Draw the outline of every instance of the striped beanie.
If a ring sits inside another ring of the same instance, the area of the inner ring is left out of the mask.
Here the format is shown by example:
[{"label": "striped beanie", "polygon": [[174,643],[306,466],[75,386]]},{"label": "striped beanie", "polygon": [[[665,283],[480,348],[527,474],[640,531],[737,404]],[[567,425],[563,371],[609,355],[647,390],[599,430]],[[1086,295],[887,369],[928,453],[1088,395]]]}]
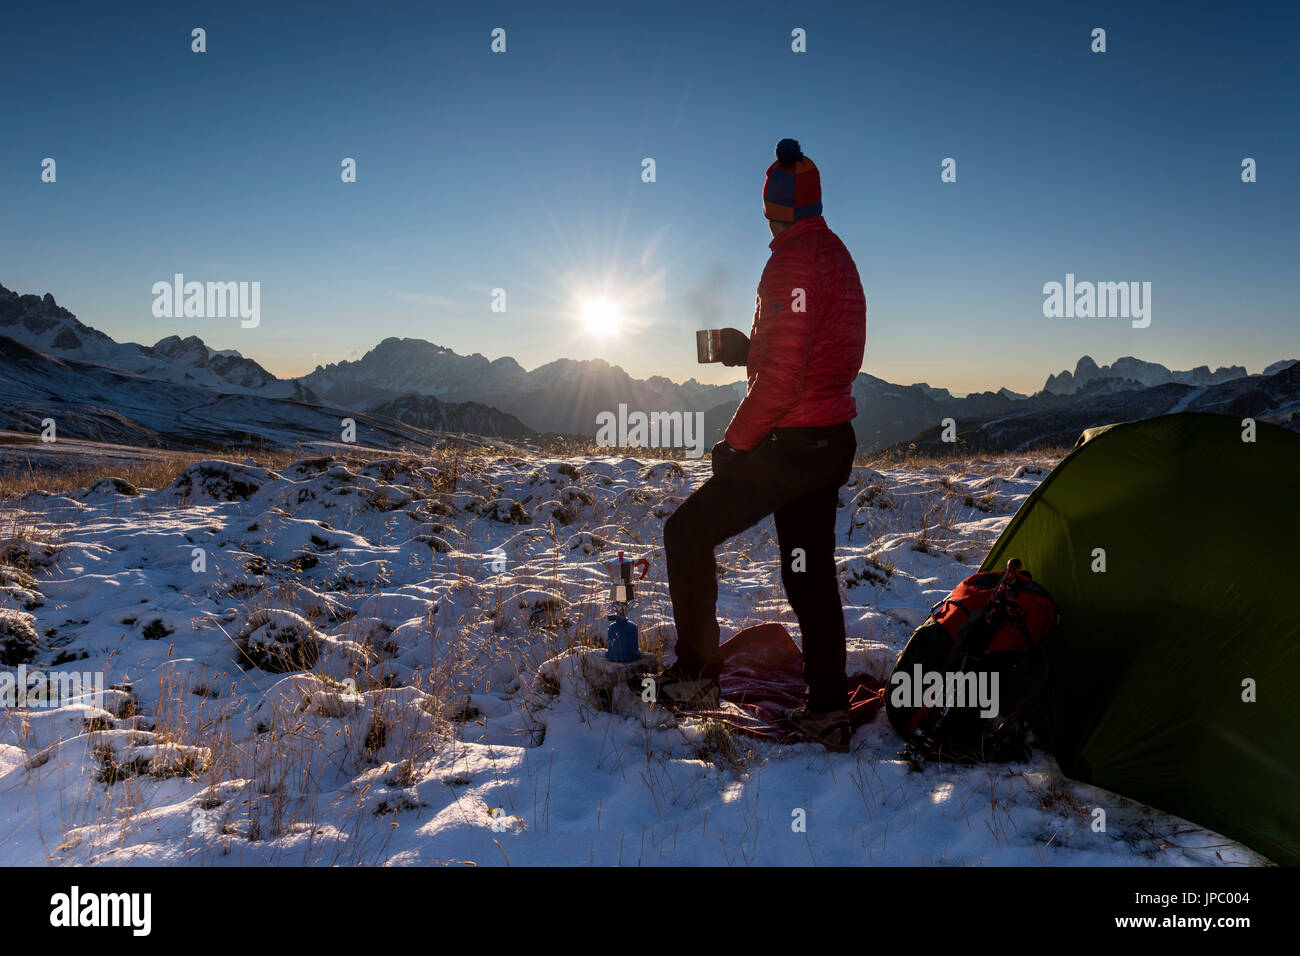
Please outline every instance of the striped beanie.
[{"label": "striped beanie", "polygon": [[805,156],[796,140],[785,138],[776,145],[777,160],[768,168],[763,193],[766,219],[789,223],[805,218],[822,215],[821,189],[819,172],[813,161]]}]

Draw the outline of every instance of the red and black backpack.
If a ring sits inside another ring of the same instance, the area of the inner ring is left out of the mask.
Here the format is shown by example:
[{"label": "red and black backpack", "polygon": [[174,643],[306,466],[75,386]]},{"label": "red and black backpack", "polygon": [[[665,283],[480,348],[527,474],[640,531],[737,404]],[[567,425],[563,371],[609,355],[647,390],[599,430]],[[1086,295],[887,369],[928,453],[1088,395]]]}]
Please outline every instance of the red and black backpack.
[{"label": "red and black backpack", "polygon": [[1031,752],[1026,739],[1029,720],[1047,685],[1047,657],[1045,643],[1059,621],[1059,609],[1050,596],[1014,558],[1004,573],[982,572],[967,578],[931,610],[929,617],[910,637],[891,674],[885,690],[886,713],[906,745],[902,754],[917,765],[929,758],[963,762],[1001,762],[1027,759]]}]

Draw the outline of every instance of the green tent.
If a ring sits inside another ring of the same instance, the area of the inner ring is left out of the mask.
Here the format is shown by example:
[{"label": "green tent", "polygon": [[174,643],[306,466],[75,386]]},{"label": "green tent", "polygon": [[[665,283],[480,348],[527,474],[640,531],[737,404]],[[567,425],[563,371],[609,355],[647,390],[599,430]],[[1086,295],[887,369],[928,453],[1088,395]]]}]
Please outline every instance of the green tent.
[{"label": "green tent", "polygon": [[[1051,678],[1040,730],[1067,776],[1125,795],[1225,834],[1282,864],[1300,865],[1300,488],[1300,434],[1259,422],[1251,442],[1242,418],[1185,413],[1091,429],[1023,504],[984,561],[981,571],[1000,569],[1017,556],[1059,603],[1064,619],[1050,650]],[[1243,700],[1253,680],[1255,702]]]}]

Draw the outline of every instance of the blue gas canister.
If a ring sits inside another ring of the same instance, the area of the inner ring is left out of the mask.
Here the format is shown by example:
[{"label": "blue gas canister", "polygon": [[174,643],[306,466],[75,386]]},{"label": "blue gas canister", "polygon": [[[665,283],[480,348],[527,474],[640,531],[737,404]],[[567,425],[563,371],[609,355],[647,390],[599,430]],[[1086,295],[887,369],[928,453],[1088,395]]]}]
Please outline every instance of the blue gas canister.
[{"label": "blue gas canister", "polygon": [[639,648],[637,624],[620,614],[612,614],[608,616],[609,623],[606,634],[607,658],[616,662],[628,662],[638,660],[641,655]]}]

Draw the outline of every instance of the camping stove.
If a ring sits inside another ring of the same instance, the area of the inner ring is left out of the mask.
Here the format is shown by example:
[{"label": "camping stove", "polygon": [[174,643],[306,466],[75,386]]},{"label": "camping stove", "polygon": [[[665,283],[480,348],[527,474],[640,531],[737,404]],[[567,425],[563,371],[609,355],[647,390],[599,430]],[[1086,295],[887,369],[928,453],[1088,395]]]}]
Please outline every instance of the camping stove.
[{"label": "camping stove", "polygon": [[616,561],[606,563],[605,568],[611,579],[611,598],[615,613],[608,615],[609,625],[606,632],[607,659],[617,662],[629,662],[639,660],[640,655],[637,624],[626,616],[628,609],[635,600],[634,570],[640,568],[640,575],[635,580],[644,580],[649,568],[648,558],[629,559],[620,550]]}]

